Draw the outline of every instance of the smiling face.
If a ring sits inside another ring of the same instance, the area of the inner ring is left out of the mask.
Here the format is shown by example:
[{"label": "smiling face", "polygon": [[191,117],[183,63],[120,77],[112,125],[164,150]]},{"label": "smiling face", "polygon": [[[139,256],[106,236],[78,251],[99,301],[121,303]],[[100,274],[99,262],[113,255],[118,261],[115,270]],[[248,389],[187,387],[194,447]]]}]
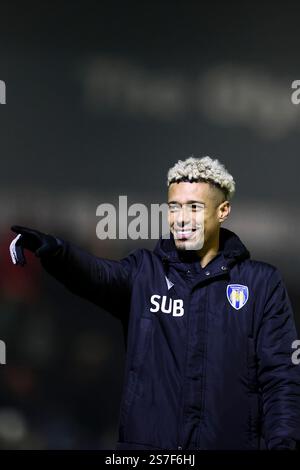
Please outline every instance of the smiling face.
[{"label": "smiling face", "polygon": [[176,248],[180,250],[200,250],[204,247],[209,245],[219,234],[220,224],[226,219],[230,212],[230,204],[225,198],[222,191],[206,182],[176,182],[170,184],[168,192],[168,202],[169,208],[168,215],[168,219],[170,230],[174,237]]}]

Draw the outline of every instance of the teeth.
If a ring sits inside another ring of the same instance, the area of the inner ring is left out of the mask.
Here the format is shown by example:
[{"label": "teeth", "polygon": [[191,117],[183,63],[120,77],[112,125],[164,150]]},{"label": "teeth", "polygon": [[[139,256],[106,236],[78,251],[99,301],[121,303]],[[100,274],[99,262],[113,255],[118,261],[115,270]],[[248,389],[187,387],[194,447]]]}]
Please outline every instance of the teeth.
[{"label": "teeth", "polygon": [[177,229],[176,232],[181,233],[190,233],[194,231],[196,229],[189,229],[189,230],[187,229],[183,230]]},{"label": "teeth", "polygon": [[177,233],[176,231],[177,235],[189,235],[193,233],[193,231],[177,231]]}]

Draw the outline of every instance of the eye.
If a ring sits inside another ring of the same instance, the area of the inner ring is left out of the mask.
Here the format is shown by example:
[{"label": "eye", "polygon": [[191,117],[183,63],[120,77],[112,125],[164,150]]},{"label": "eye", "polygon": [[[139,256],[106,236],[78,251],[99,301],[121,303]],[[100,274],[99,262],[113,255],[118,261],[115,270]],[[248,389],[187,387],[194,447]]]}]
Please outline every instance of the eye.
[{"label": "eye", "polygon": [[191,206],[193,212],[198,212],[202,210],[203,210],[204,207],[203,204],[199,203],[193,203]]},{"label": "eye", "polygon": [[170,205],[169,203],[169,208],[170,212],[176,212],[180,210],[180,206],[177,204],[171,203]]}]

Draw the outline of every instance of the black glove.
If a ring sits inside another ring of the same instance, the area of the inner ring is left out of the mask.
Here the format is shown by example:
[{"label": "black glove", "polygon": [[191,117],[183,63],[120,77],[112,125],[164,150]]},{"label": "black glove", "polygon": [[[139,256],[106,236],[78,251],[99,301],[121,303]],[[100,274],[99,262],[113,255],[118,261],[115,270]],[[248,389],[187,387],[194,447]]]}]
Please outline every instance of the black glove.
[{"label": "black glove", "polygon": [[23,266],[27,263],[23,252],[24,248],[34,253],[38,257],[46,255],[53,255],[57,253],[62,244],[61,240],[58,239],[53,236],[39,232],[39,231],[20,226],[15,225],[11,227],[12,231],[18,234],[10,244],[10,253],[13,264],[19,264]]}]

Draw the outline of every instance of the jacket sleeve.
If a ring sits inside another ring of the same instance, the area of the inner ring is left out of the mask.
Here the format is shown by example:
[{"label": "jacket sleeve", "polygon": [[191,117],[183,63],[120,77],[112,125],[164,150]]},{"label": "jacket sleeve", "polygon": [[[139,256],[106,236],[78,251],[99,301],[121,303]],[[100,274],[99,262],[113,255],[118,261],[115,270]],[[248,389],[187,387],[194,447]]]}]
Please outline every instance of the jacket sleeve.
[{"label": "jacket sleeve", "polygon": [[300,365],[292,363],[292,344],[297,337],[292,307],[287,291],[279,271],[275,269],[270,278],[267,287],[267,295],[262,319],[257,339],[258,373],[259,384],[262,395],[263,417],[263,433],[268,449],[293,449],[296,445],[296,441],[300,440]]},{"label": "jacket sleeve", "polygon": [[92,302],[104,309],[118,318],[124,320],[124,316],[128,313],[131,295],[132,283],[137,270],[140,256],[140,250],[136,250],[124,258],[118,261],[97,257],[64,240],[59,240],[61,244],[60,250],[53,256],[45,256],[41,258],[41,263],[45,270],[65,286],[71,292]]}]

